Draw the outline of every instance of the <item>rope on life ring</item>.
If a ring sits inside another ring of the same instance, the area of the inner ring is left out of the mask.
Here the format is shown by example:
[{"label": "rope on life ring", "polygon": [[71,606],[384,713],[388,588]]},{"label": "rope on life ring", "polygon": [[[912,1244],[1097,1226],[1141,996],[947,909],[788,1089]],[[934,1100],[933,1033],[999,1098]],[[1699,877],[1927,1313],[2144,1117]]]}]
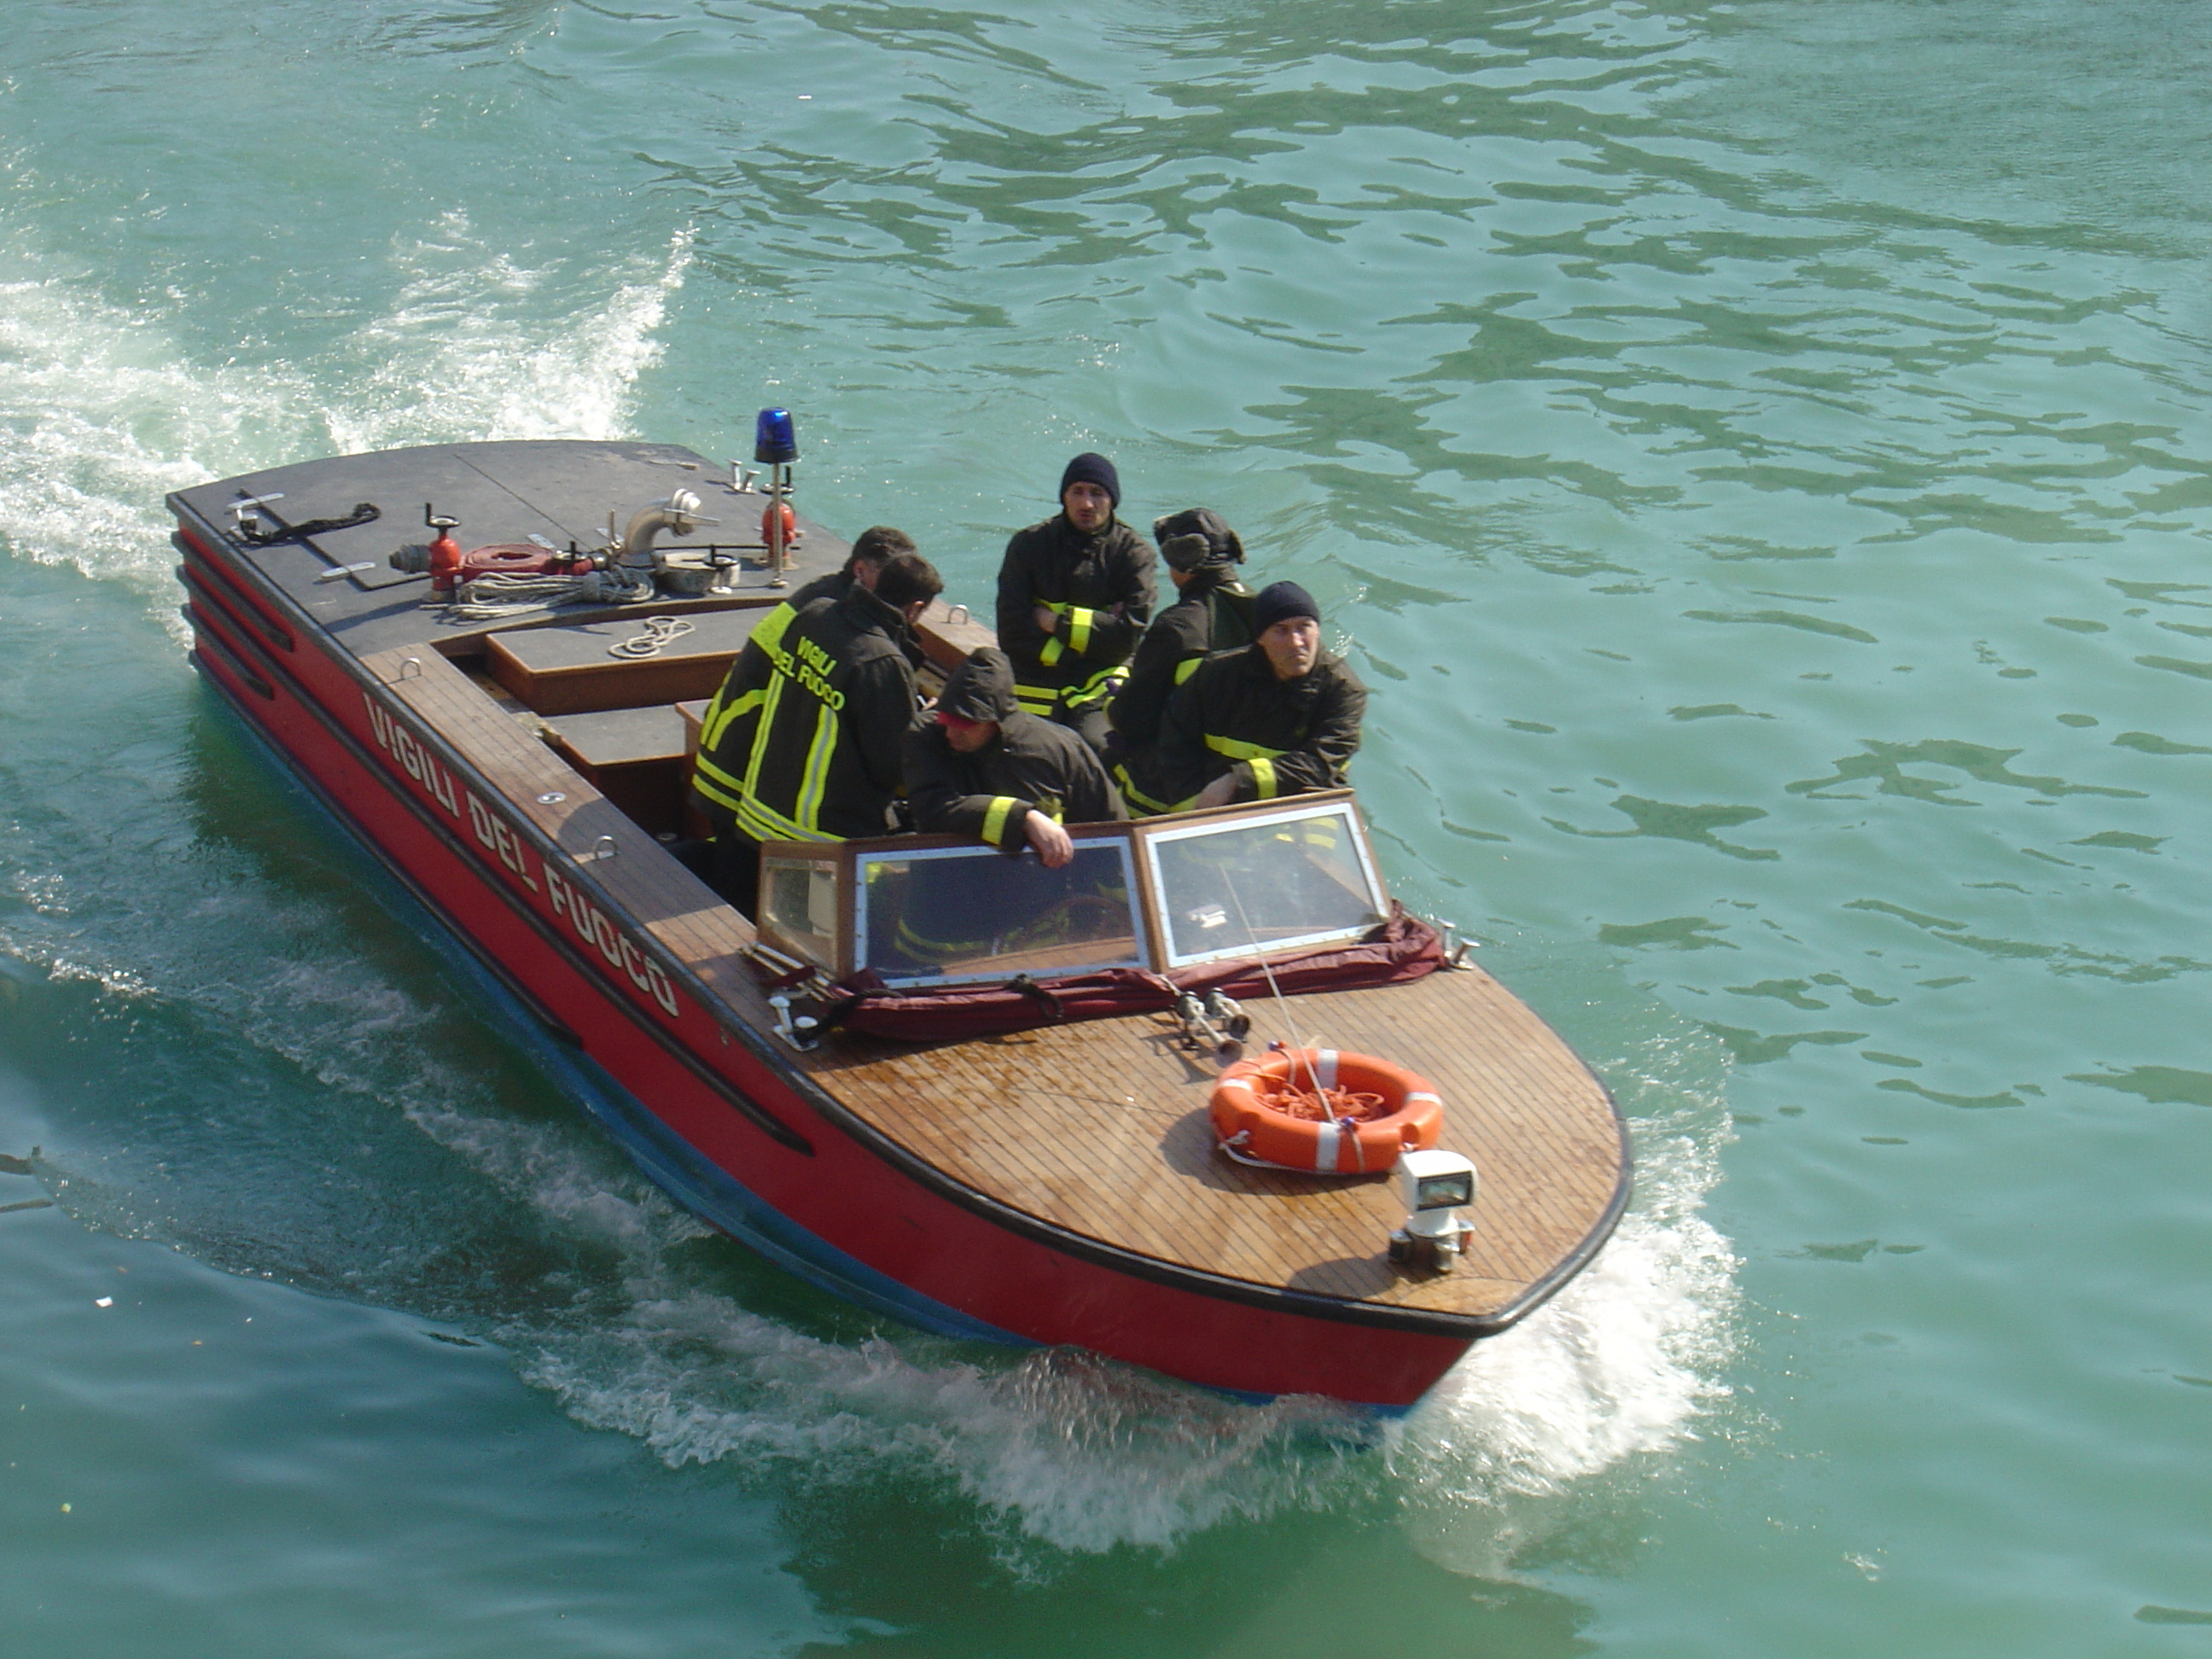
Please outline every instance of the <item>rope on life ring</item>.
[{"label": "rope on life ring", "polygon": [[1432,1147],[1442,1133],[1443,1107],[1432,1085],[1406,1068],[1375,1057],[1327,1049],[1279,1049],[1233,1064],[1220,1075],[1208,1106],[1218,1143],[1226,1155],[1245,1163],[1314,1173],[1346,1175],[1381,1172],[1393,1167],[1402,1152]]}]

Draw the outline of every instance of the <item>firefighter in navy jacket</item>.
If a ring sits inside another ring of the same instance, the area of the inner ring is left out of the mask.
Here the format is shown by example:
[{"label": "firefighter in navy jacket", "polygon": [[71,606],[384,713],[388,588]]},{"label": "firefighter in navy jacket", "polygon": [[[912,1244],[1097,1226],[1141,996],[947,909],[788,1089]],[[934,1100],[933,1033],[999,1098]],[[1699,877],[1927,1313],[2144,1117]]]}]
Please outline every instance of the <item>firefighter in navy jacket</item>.
[{"label": "firefighter in navy jacket", "polygon": [[1212,654],[1171,699],[1163,725],[1158,758],[1158,774],[1182,811],[1345,787],[1346,764],[1358,744],[1367,691],[1345,662],[1321,648],[1318,609],[1309,594],[1294,582],[1279,582],[1262,591],[1254,606],[1256,640],[1245,648]]},{"label": "firefighter in navy jacket", "polygon": [[[799,615],[820,600],[842,601],[855,585],[872,591],[886,563],[897,554],[915,554],[913,540],[895,528],[878,526],[863,532],[853,544],[844,566],[809,582],[769,611],[754,627],[745,646],[702,716],[693,783],[696,803],[717,834],[732,823],[743,791],[743,776],[726,770],[716,757],[725,751],[725,731],[736,719],[747,687],[764,686],[772,665],[769,651],[781,648],[783,637]],[[921,654],[909,635],[902,642],[910,662],[919,668]],[[749,746],[738,759],[749,761]]]},{"label": "firefighter in navy jacket", "polygon": [[917,707],[915,677],[905,648],[911,624],[943,587],[936,571],[915,554],[901,554],[886,562],[872,591],[854,581],[840,599],[819,599],[794,617],[777,641],[750,641],[723,691],[729,706],[709,752],[702,750],[701,780],[734,779],[738,787],[725,805],[732,822],[717,838],[717,886],[750,915],[757,890],[758,845],[768,841],[837,841],[890,833],[889,809],[901,783],[900,744]]}]

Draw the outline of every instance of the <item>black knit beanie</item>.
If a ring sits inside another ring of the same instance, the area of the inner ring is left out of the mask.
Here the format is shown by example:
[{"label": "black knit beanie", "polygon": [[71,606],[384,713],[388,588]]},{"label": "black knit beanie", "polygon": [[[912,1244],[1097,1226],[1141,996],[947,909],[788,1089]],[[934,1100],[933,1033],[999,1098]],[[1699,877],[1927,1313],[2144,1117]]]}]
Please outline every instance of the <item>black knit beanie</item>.
[{"label": "black knit beanie", "polygon": [[1079,482],[1087,482],[1103,489],[1116,508],[1121,502],[1121,489],[1115,467],[1107,458],[1095,453],[1086,452],[1075,456],[1066,465],[1060,483],[1058,495],[1063,501],[1069,486]]},{"label": "black knit beanie", "polygon": [[1254,606],[1253,626],[1255,636],[1281,620],[1295,617],[1320,618],[1320,612],[1311,596],[1300,585],[1286,580],[1273,584],[1260,592]]}]

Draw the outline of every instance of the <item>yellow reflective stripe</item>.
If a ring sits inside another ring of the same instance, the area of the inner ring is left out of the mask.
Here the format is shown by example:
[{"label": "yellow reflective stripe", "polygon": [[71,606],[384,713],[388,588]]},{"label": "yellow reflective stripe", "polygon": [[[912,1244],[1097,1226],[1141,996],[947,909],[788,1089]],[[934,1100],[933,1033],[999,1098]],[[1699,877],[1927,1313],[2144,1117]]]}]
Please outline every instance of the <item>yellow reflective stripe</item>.
[{"label": "yellow reflective stripe", "polygon": [[900,950],[920,963],[938,963],[990,954],[991,940],[988,936],[972,940],[945,940],[931,939],[917,932],[910,919],[902,914],[896,933]]},{"label": "yellow reflective stripe", "polygon": [[1284,750],[1270,748],[1208,732],[1204,740],[1208,748],[1234,761],[1255,761],[1271,759],[1287,752]]},{"label": "yellow reflective stripe", "polygon": [[1010,812],[1019,804],[1018,798],[999,797],[994,798],[986,813],[981,833],[982,839],[994,845],[1000,843]]},{"label": "yellow reflective stripe", "polygon": [[1017,684],[1013,688],[1017,701],[1024,712],[1042,716],[1048,716],[1056,706],[1060,693],[1056,688],[1038,687]]},{"label": "yellow reflective stripe", "polygon": [[1255,757],[1249,762],[1259,799],[1274,799],[1278,792],[1276,772],[1271,759]]},{"label": "yellow reflective stripe", "polygon": [[[1040,661],[1046,665],[1055,665],[1065,653],[1066,648],[1060,638],[1056,635],[1048,636],[1040,653]],[[1050,602],[1041,602],[1044,608],[1057,617],[1065,617],[1069,615],[1071,607],[1065,604]]]},{"label": "yellow reflective stripe", "polygon": [[1117,665],[1099,671],[1079,686],[1069,689],[1061,694],[1061,702],[1069,708],[1083,708],[1103,700],[1115,692],[1127,678],[1129,670],[1124,665]]},{"label": "yellow reflective stripe", "polygon": [[1067,644],[1069,648],[1079,655],[1087,654],[1096,614],[1095,611],[1070,606],[1065,612],[1068,622]]},{"label": "yellow reflective stripe", "polygon": [[1174,684],[1179,686],[1188,680],[1197,670],[1205,659],[1203,654],[1189,656],[1182,660],[1175,669]]},{"label": "yellow reflective stripe", "polygon": [[743,785],[739,781],[725,771],[702,754],[697,762],[692,783],[696,790],[711,801],[734,811],[743,800]]},{"label": "yellow reflective stripe", "polygon": [[1133,783],[1126,764],[1115,767],[1113,775],[1126,800],[1148,815],[1159,815],[1183,810],[1188,802],[1179,804],[1164,802],[1146,794]]},{"label": "yellow reflective stripe", "polygon": [[718,702],[708,709],[702,725],[701,746],[702,751],[718,748],[724,734],[731,724],[748,713],[759,708],[765,694],[762,690],[757,689],[744,693],[726,705]]},{"label": "yellow reflective stripe", "polygon": [[751,632],[750,640],[759,644],[772,655],[776,654],[783,635],[795,617],[795,611],[787,600],[774,605]]},{"label": "yellow reflective stripe", "polygon": [[782,695],[788,681],[780,674],[773,678],[763,696],[760,719],[743,785],[744,793],[750,798],[757,792],[759,774],[768,750],[768,744],[762,739],[773,727]]},{"label": "yellow reflective stripe", "polygon": [[747,796],[736,809],[738,826],[753,838],[763,842],[785,840],[826,842],[839,842],[844,838],[805,827],[761,804],[756,798]]},{"label": "yellow reflective stripe", "polygon": [[839,725],[835,712],[825,704],[817,707],[815,732],[803,771],[801,785],[795,805],[795,815],[799,822],[808,829],[818,828],[818,817],[829,771],[839,738]]}]

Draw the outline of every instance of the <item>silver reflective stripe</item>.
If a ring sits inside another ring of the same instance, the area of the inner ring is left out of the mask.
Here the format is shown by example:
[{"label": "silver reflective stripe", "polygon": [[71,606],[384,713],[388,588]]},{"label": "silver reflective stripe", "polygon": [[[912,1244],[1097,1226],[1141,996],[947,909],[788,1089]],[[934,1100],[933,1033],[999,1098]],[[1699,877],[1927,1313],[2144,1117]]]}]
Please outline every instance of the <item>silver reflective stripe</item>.
[{"label": "silver reflective stripe", "polygon": [[1319,1088],[1325,1091],[1337,1087],[1339,1051],[1322,1050],[1317,1053],[1314,1066]]}]

